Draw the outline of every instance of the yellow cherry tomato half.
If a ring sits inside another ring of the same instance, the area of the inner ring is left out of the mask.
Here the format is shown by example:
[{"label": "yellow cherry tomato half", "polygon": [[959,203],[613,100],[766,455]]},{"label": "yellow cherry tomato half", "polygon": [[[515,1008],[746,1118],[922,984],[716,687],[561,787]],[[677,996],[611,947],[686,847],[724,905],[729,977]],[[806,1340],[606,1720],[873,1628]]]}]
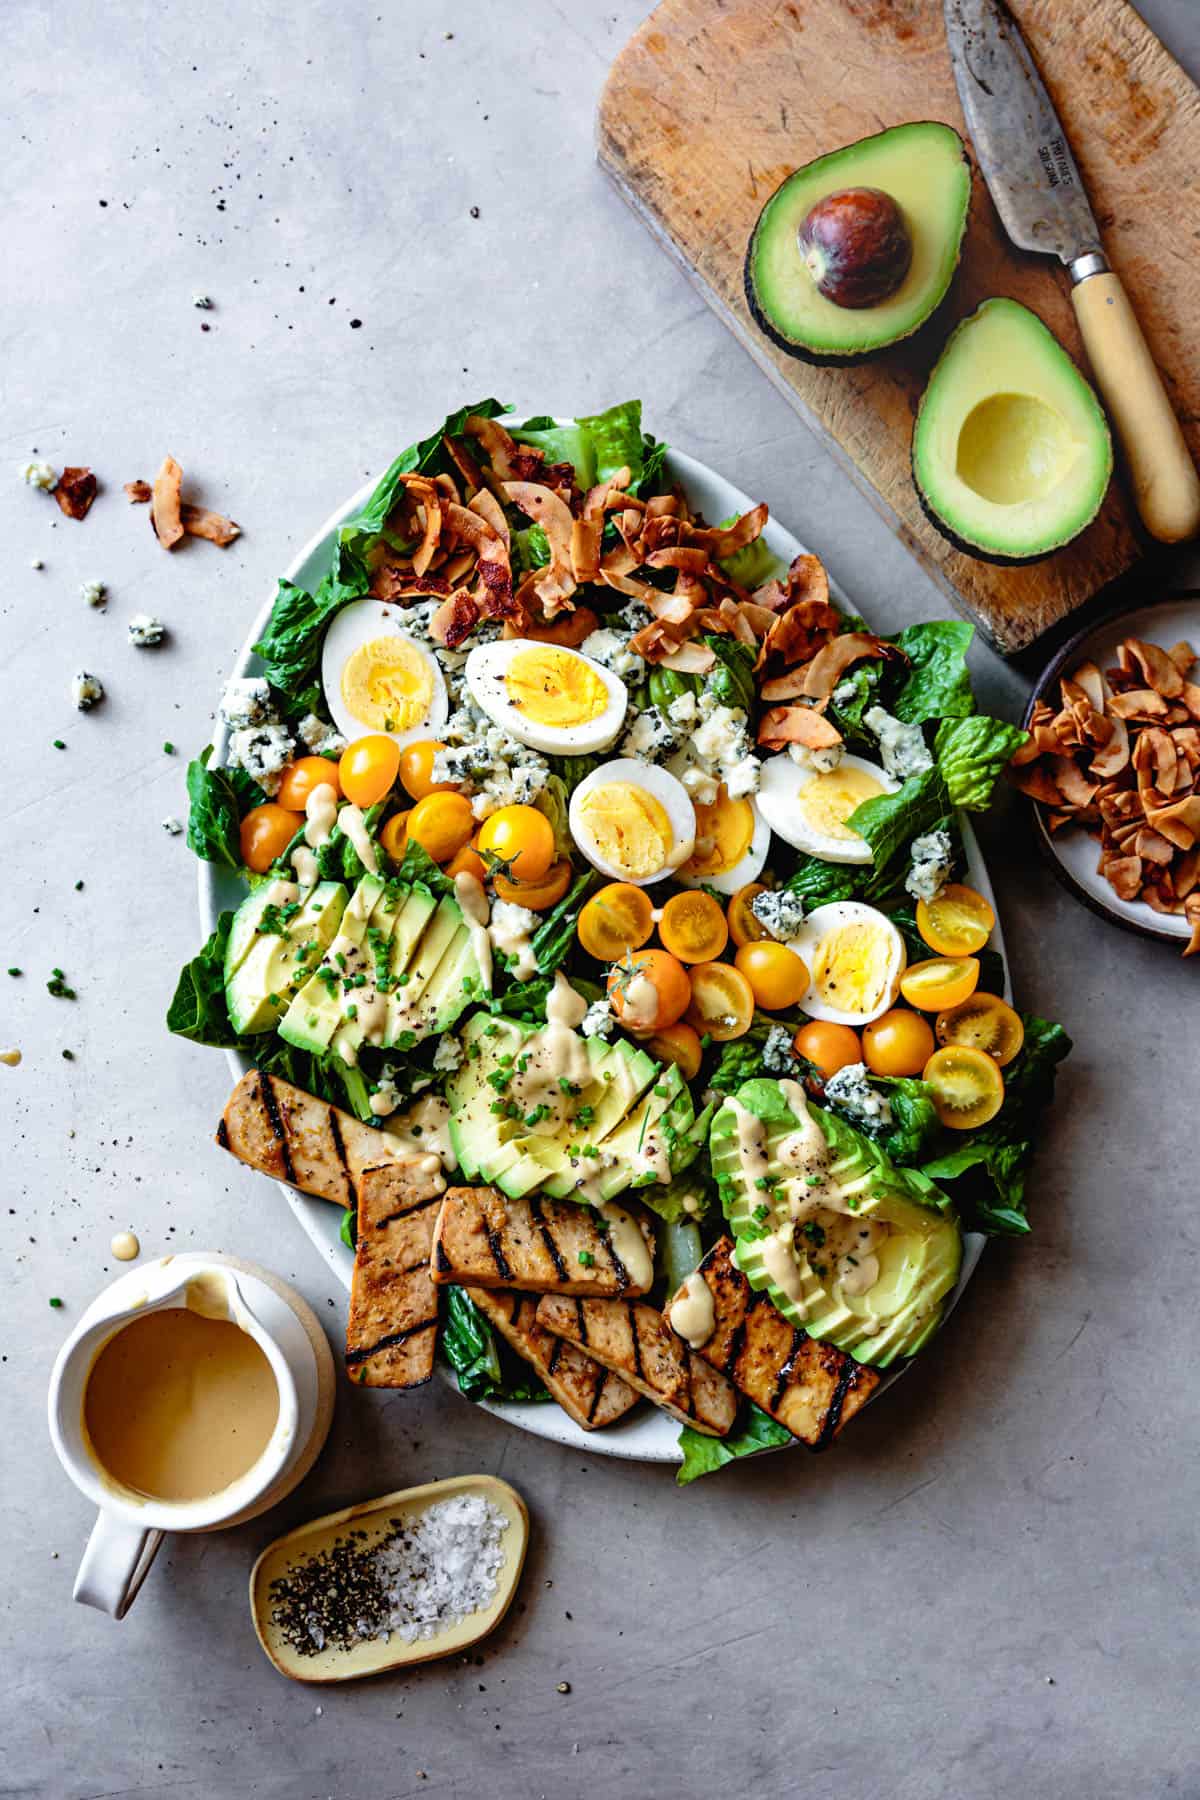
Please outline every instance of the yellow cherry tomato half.
[{"label": "yellow cherry tomato half", "polygon": [[950,884],[931,903],[919,899],[916,909],[917,928],[924,942],[941,955],[955,957],[971,955],[984,946],[995,923],[995,912],[985,897],[966,885]]},{"label": "yellow cherry tomato half", "polygon": [[1024,1024],[1016,1011],[998,996],[978,991],[950,1010],[939,1013],[934,1025],[938,1044],[974,1048],[989,1054],[1001,1068],[1006,1067],[1020,1052],[1024,1039]]},{"label": "yellow cherry tomato half", "polygon": [[767,890],[762,883],[750,883],[738,890],[730,899],[727,910],[727,917],[729,933],[735,946],[739,948],[749,943],[769,939],[769,934],[751,910],[753,898]]},{"label": "yellow cherry tomato half", "polygon": [[398,863],[403,859],[408,839],[408,823],[410,816],[409,810],[393,814],[385,823],[380,832],[380,841],[388,856]]},{"label": "yellow cherry tomato half", "polygon": [[686,1013],[686,1023],[718,1043],[740,1038],[748,1030],[753,1018],[755,999],[749,980],[738,968],[726,963],[714,962],[695,966],[687,971],[692,994]]},{"label": "yellow cherry tomato half", "polygon": [[951,1130],[973,1129],[986,1123],[999,1111],[1004,1099],[1004,1079],[996,1060],[979,1049],[956,1045],[937,1049],[923,1068],[923,1078],[930,1086],[934,1105],[942,1124]]},{"label": "yellow cherry tomato half", "polygon": [[670,1062],[678,1066],[685,1080],[691,1081],[698,1074],[702,1058],[702,1050],[699,1033],[692,1026],[680,1021],[651,1036],[646,1042],[647,1051],[661,1062]]},{"label": "yellow cherry tomato half", "polygon": [[476,850],[468,843],[460,849],[445,866],[444,871],[446,875],[452,878],[461,873],[469,873],[482,884],[486,878],[486,866]]},{"label": "yellow cherry tomato half", "polygon": [[864,1027],[862,1033],[863,1060],[873,1073],[884,1076],[899,1077],[918,1077],[935,1048],[933,1029],[920,1013],[895,1007]]},{"label": "yellow cherry tomato half", "polygon": [[447,748],[441,742],[434,740],[421,740],[408,745],[400,752],[399,779],[411,798],[418,800],[435,791],[454,791],[455,783],[438,783],[433,780],[432,771],[434,759],[438,752]]},{"label": "yellow cherry tomato half", "polygon": [[[552,865],[540,880],[528,882],[514,881],[499,873],[494,876],[494,891],[500,899],[539,912],[554,906],[563,898],[572,880],[573,870],[569,859],[564,857]],[[477,852],[470,852],[482,863]]]},{"label": "yellow cherry tomato half", "polygon": [[296,833],[305,822],[304,814],[271,802],[251,808],[241,821],[239,832],[242,859],[246,866],[258,873],[265,873],[274,861],[282,855]]},{"label": "yellow cherry tomato half", "polygon": [[786,945],[773,940],[750,942],[737,949],[735,966],[749,982],[757,1005],[767,1011],[784,1010],[797,1004],[810,986],[810,971],[801,957]]},{"label": "yellow cherry tomato half", "polygon": [[290,811],[303,812],[310,794],[320,785],[331,785],[340,796],[344,791],[339,780],[340,765],[323,757],[314,755],[299,758],[285,767],[275,799],[276,804]]},{"label": "yellow cherry tomato half", "polygon": [[824,1021],[810,1021],[797,1032],[793,1041],[793,1048],[797,1054],[812,1063],[825,1079],[829,1079],[842,1068],[863,1061],[863,1050],[857,1033],[847,1025]]},{"label": "yellow cherry tomato half", "polygon": [[342,789],[348,799],[361,808],[368,808],[384,798],[391,790],[397,778],[401,756],[400,748],[390,736],[374,734],[357,739],[343,752],[339,765]]},{"label": "yellow cherry tomato half", "polygon": [[728,927],[723,910],[716,898],[700,890],[691,890],[673,895],[666,901],[658,926],[660,940],[664,947],[685,964],[716,960],[728,943]]},{"label": "yellow cherry tomato half", "polygon": [[470,801],[463,795],[451,792],[432,792],[416,803],[407,818],[407,836],[420,844],[435,861],[441,863],[452,857],[469,842],[474,825]]},{"label": "yellow cherry tomato half", "polygon": [[972,957],[954,958],[938,957],[910,965],[901,978],[901,992],[910,1005],[924,1011],[938,1012],[955,1006],[970,997],[977,985],[980,970],[978,961]]},{"label": "yellow cherry tomato half", "polygon": [[640,949],[650,938],[654,927],[652,902],[644,889],[625,883],[611,883],[598,890],[582,907],[577,924],[579,942],[586,953],[601,962],[612,963],[624,957],[628,951]]},{"label": "yellow cherry tomato half", "polygon": [[607,990],[612,1009],[625,1029],[636,1035],[649,1035],[675,1024],[688,1006],[691,996],[688,972],[678,960],[664,950],[650,949],[632,953],[609,970]]},{"label": "yellow cherry tomato half", "polygon": [[509,880],[535,882],[546,875],[555,859],[554,831],[548,818],[536,808],[528,805],[513,805],[501,808],[487,818],[479,831],[476,843],[479,851],[493,873],[504,874]]}]

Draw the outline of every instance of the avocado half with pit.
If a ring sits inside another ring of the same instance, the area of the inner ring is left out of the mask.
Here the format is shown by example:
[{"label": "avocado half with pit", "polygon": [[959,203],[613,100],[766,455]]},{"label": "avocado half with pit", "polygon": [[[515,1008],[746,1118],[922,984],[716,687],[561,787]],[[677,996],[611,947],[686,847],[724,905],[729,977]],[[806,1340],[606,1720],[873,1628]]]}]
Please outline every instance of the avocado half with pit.
[{"label": "avocado half with pit", "polygon": [[951,126],[929,121],[899,125],[819,157],[788,176],[763,208],[748,247],[744,275],[746,298],[756,322],[783,350],[813,362],[847,362],[867,357],[911,335],[927,322],[945,296],[958,263],[971,194],[971,173],[962,140]]},{"label": "avocado half with pit", "polygon": [[979,559],[1003,563],[1029,562],[1048,555],[1081,533],[1100,510],[1113,469],[1112,443],[1105,415],[1090,385],[1039,317],[1013,299],[988,299],[956,328],[932,371],[919,409],[912,440],[912,472],[921,504],[934,526],[960,549]]}]

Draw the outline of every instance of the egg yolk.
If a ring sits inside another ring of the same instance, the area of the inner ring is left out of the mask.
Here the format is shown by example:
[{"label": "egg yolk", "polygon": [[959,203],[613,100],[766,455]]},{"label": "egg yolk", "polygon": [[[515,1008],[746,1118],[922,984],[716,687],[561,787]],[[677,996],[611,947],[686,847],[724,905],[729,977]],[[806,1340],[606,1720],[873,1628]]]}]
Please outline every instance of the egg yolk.
[{"label": "egg yolk", "polygon": [[685,869],[686,875],[697,878],[707,878],[725,873],[737,865],[749,850],[754,833],[754,813],[751,804],[744,798],[730,799],[722,785],[714,804],[696,806],[696,850]]},{"label": "egg yolk", "polygon": [[590,722],[604,712],[608,704],[608,692],[602,679],[584,659],[564,654],[558,647],[538,645],[515,653],[504,672],[504,686],[509,702],[530,720],[548,728],[564,730]]},{"label": "egg yolk", "polygon": [[582,797],[578,809],[594,850],[609,866],[634,879],[644,879],[656,874],[668,864],[673,844],[672,829],[665,809],[651,793],[630,783],[616,782],[598,786]]},{"label": "egg yolk", "polygon": [[821,938],[812,961],[813,989],[828,1005],[850,1013],[866,1013],[874,1010],[883,997],[888,978],[892,947],[888,934],[873,923],[858,920],[830,929]]},{"label": "egg yolk", "polygon": [[343,666],[341,684],[343,698],[352,715],[374,730],[395,733],[412,729],[422,723],[428,713],[433,697],[433,679],[419,648],[402,637],[384,637],[360,644]]},{"label": "egg yolk", "polygon": [[834,840],[854,840],[858,835],[845,823],[860,804],[885,792],[885,788],[874,776],[860,769],[842,765],[833,770],[815,775],[798,789],[795,799],[796,810],[819,833]]}]

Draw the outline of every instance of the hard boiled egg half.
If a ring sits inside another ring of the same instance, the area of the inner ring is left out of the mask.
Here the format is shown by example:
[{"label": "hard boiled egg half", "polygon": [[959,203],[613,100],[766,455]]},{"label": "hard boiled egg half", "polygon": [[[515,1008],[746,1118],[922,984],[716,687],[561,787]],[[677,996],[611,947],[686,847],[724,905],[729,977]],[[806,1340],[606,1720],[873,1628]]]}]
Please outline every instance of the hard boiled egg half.
[{"label": "hard boiled egg half", "polygon": [[773,832],[795,848],[827,862],[855,864],[872,862],[872,847],[848,826],[847,821],[860,804],[884,794],[895,792],[900,785],[877,764],[848,753],[833,770],[822,772],[796,763],[784,752],[764,762],[757,796],[758,806]]},{"label": "hard boiled egg half", "polygon": [[569,806],[569,826],[575,843],[592,866],[610,878],[640,886],[650,884],[676,872],[693,855],[696,839],[696,817],[692,802],[679,780],[660,767],[626,757],[605,763],[588,775],[573,792]]},{"label": "hard boiled egg half", "polygon": [[803,1011],[816,1019],[859,1027],[877,1019],[894,1004],[907,960],[904,942],[895,924],[880,911],[862,902],[847,901],[826,904],[811,912],[789,946],[800,955],[811,972],[811,986],[801,1002]]},{"label": "hard boiled egg half", "polygon": [[746,797],[731,798],[722,783],[718,788],[716,801],[709,805],[694,802],[695,822],[695,852],[676,872],[680,883],[689,887],[707,885],[723,893],[734,893],[740,888],[756,880],[765,863],[770,843],[770,829],[752,800]]},{"label": "hard boiled egg half", "polygon": [[448,718],[448,697],[444,676],[432,652],[403,631],[403,612],[378,600],[368,598],[353,602],[336,614],[327,632],[322,653],[322,682],[329,711],[340,732],[350,740],[376,733],[391,736],[401,745],[420,738],[435,737]]},{"label": "hard boiled egg half", "polygon": [[610,747],[622,729],[628,696],[623,681],[587,656],[564,646],[515,638],[481,645],[469,652],[464,675],[473,699],[495,724],[518,741],[544,754],[587,755]]}]

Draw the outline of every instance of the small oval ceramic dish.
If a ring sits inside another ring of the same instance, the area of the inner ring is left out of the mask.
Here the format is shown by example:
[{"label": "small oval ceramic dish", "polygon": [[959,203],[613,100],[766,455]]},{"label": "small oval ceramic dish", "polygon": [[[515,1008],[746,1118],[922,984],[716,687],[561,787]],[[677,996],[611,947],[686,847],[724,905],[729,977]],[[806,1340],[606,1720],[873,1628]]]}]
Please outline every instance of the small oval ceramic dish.
[{"label": "small oval ceramic dish", "polygon": [[[514,1597],[528,1547],[529,1517],[523,1498],[508,1484],[490,1475],[459,1476],[399,1491],[336,1511],[296,1528],[271,1543],[256,1560],[249,1581],[249,1598],[254,1628],[265,1654],[281,1673],[299,1682],[327,1684],[360,1678],[462,1652],[484,1638],[500,1623]],[[507,1519],[500,1541],[503,1558],[491,1603],[431,1637],[406,1641],[397,1633],[363,1640],[346,1650],[333,1645],[306,1654],[296,1650],[273,1617],[272,1585],[352,1534],[382,1543],[396,1520],[413,1521],[439,1501],[461,1495],[481,1496]]]},{"label": "small oval ceramic dish", "polygon": [[[1118,612],[1078,632],[1057,652],[1039,678],[1031,694],[1022,723],[1028,728],[1036,702],[1043,701],[1059,710],[1059,679],[1089,660],[1102,670],[1115,664],[1118,647],[1127,638],[1134,637],[1166,647],[1182,639],[1200,647],[1200,595],[1184,594],[1129,612]],[[1160,914],[1142,900],[1123,901],[1098,871],[1099,841],[1081,826],[1067,826],[1052,835],[1047,824],[1043,807],[1031,801],[1038,847],[1065,889],[1092,911],[1138,934],[1176,945],[1187,942],[1191,925],[1182,915]]]}]

